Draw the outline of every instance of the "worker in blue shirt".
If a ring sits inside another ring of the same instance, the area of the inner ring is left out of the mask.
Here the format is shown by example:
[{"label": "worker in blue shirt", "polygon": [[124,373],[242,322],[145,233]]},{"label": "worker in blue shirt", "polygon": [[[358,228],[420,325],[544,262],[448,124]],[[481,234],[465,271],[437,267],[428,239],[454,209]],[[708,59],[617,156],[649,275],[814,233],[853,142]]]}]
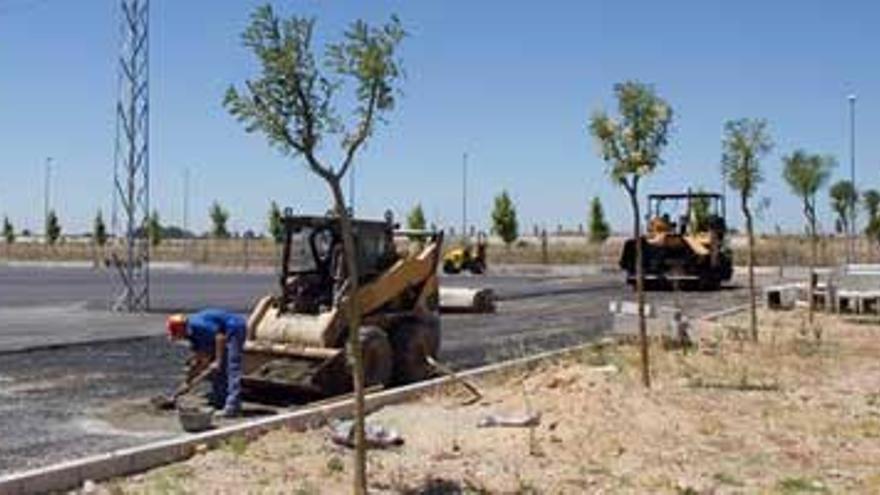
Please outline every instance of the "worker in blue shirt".
[{"label": "worker in blue shirt", "polygon": [[243,348],[246,336],[246,319],[238,314],[219,309],[206,309],[190,315],[176,314],[169,317],[167,321],[168,336],[173,340],[187,339],[194,354],[188,362],[187,378],[175,394],[174,398],[185,393],[200,380],[210,375],[212,382],[211,405],[220,410],[218,414],[225,417],[233,417],[241,414],[241,385]]}]

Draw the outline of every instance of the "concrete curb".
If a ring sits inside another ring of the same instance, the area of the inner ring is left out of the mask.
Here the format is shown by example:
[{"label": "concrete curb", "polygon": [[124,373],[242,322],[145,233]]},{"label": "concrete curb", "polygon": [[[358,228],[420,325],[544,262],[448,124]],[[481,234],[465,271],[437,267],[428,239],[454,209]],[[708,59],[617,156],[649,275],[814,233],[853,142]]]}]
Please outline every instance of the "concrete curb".
[{"label": "concrete curb", "polygon": [[[336,402],[289,412],[233,425],[202,433],[186,435],[135,447],[127,448],[12,474],[0,476],[0,495],[22,495],[71,490],[81,487],[86,480],[99,481],[137,473],[189,458],[204,447],[213,447],[234,436],[253,438],[270,430],[281,427],[304,429],[326,419],[351,415],[354,406],[353,399],[348,398]],[[530,366],[549,359],[560,358],[594,346],[594,341],[577,346],[545,352],[526,357],[494,364],[461,372],[459,376],[469,378],[480,378],[511,370]],[[399,388],[369,394],[365,400],[369,409],[400,403],[439,389],[455,382],[451,377],[443,377]]]}]

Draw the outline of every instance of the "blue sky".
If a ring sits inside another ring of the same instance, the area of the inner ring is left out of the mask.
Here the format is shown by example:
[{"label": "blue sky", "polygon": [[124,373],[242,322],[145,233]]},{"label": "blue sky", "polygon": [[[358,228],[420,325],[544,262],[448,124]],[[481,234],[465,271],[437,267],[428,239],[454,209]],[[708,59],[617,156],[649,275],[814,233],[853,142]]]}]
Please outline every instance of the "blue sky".
[{"label": "blue sky", "polygon": [[[693,0],[672,2],[340,1],[275,1],[281,13],[317,16],[319,37],[333,39],[355,18],[378,22],[397,12],[410,32],[401,53],[408,74],[397,109],[356,163],[358,213],[378,216],[388,207],[401,216],[419,201],[437,225],[459,225],[461,153],[468,151],[470,168],[469,217],[486,227],[493,196],[506,187],[515,199],[524,231],[534,224],[575,226],[585,221],[588,198],[599,195],[615,228],[628,229],[631,214],[623,192],[608,180],[585,128],[591,110],[612,106],[612,84],[631,78],[651,83],[675,108],[676,120],[664,166],[644,183],[647,191],[680,190],[690,185],[718,189],[721,129],[725,119],[744,117],[767,118],[777,147],[764,163],[767,180],[758,194],[773,201],[761,225],[797,229],[802,221],[797,203],[780,179],[781,156],[798,147],[836,155],[841,163],[835,177],[849,176],[847,93],[858,93],[857,152],[859,183],[879,188],[880,141],[872,139],[880,130],[880,4],[870,2]],[[39,227],[42,214],[42,184],[45,157],[54,158],[52,203],[60,212],[65,231],[87,230],[96,209],[110,210],[118,33],[116,0],[0,0],[0,214],[8,214],[16,226]],[[152,120],[151,129],[152,203],[166,222],[181,223],[183,169],[191,171],[190,225],[206,229],[208,204],[217,198],[232,212],[231,227],[263,229],[270,199],[306,212],[324,212],[330,199],[322,184],[297,163],[270,149],[260,135],[247,135],[219,104],[228,84],[241,82],[255,71],[252,59],[238,40],[256,1],[192,1],[152,0],[151,31]],[[827,201],[823,193],[821,209],[829,226]],[[733,224],[741,220],[729,201]]]}]

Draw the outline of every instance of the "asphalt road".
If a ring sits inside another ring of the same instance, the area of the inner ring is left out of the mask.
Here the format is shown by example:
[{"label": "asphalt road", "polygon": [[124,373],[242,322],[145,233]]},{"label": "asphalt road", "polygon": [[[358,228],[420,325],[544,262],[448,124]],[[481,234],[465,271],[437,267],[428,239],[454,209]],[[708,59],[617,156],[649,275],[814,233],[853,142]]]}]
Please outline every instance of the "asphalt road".
[{"label": "asphalt road", "polygon": [[[116,291],[111,271],[82,268],[31,267],[0,267],[0,308],[21,308],[52,305],[76,305],[90,309],[109,309]],[[163,312],[208,306],[217,306],[245,312],[254,299],[272,289],[276,283],[272,274],[264,272],[226,272],[170,270],[152,270],[150,274],[151,296],[151,308],[157,312]]]},{"label": "asphalt road", "polygon": [[[176,384],[186,351],[163,340],[160,314],[114,320],[100,309],[111,291],[107,275],[78,269],[0,268],[0,313],[19,314],[19,319],[0,320],[0,343],[32,334],[32,341],[61,336],[76,324],[89,329],[96,325],[108,328],[146,328],[145,337],[87,343],[95,335],[83,339],[86,343],[0,354],[0,473],[37,466],[179,434],[172,414],[156,415],[146,405],[147,398],[169,390]],[[443,283],[454,285],[484,285],[493,287],[501,298],[496,315],[444,315],[441,360],[462,368],[582,342],[595,338],[611,326],[607,310],[609,300],[630,295],[618,276],[605,274],[585,277],[502,276],[444,278]],[[208,305],[244,310],[241,300],[250,301],[273,287],[272,274],[153,272],[154,307],[189,309]],[[718,309],[743,301],[743,290],[735,289],[714,293],[697,293],[687,296],[687,309],[694,313]],[[673,293],[652,294],[649,299],[661,304],[672,302]],[[20,329],[22,314],[30,314],[30,331]]]}]

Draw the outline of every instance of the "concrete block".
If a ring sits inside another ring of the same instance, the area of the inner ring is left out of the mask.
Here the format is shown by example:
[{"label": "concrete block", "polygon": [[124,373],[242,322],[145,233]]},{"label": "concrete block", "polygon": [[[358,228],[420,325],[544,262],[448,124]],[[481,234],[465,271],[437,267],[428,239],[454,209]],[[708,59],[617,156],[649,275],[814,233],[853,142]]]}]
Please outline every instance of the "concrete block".
[{"label": "concrete block", "polygon": [[[609,304],[609,310],[612,314],[628,316],[638,316],[638,304],[634,301],[611,301]],[[651,318],[657,317],[655,308],[652,304],[646,303],[644,306],[644,313],[646,317]]]},{"label": "concrete block", "polygon": [[847,275],[865,275],[880,276],[880,264],[848,264],[843,266],[843,273]]},{"label": "concrete block", "polygon": [[854,314],[860,313],[860,300],[861,298],[859,292],[847,290],[841,290],[837,293],[836,302],[837,311],[841,313]]},{"label": "concrete block", "polygon": [[880,315],[880,292],[876,291],[869,291],[863,294],[862,305],[862,314],[875,315]]},{"label": "concrete block", "polygon": [[798,285],[792,284],[769,286],[764,288],[763,293],[763,298],[765,307],[777,310],[784,310],[793,309],[800,295],[801,289]]},{"label": "concrete block", "polygon": [[613,314],[617,314],[621,312],[620,311],[621,306],[620,301],[616,300],[613,300],[609,301],[609,313]]}]

